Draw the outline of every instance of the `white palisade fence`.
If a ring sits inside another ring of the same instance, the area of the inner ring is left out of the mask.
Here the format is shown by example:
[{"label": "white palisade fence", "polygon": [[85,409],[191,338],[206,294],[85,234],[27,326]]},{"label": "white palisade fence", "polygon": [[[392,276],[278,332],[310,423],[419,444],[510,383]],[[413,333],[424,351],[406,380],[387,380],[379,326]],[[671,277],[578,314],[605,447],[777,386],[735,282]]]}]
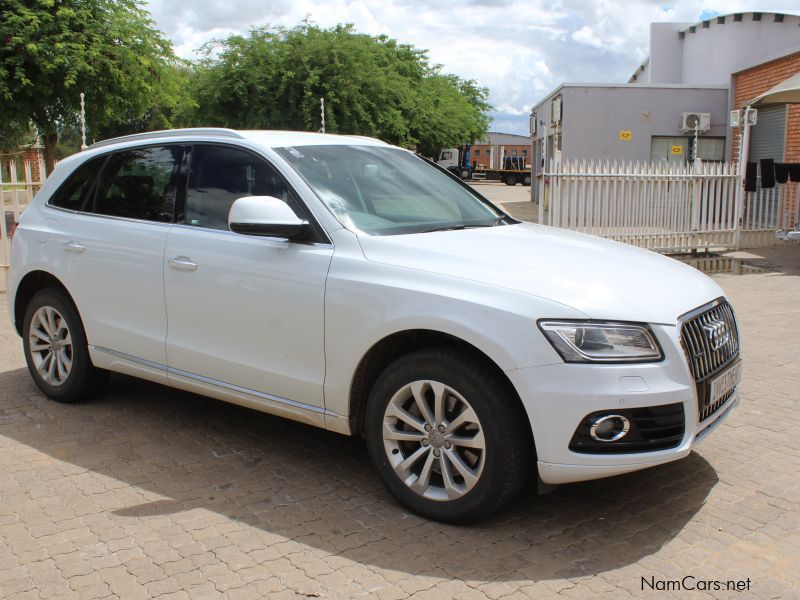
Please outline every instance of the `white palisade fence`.
[{"label": "white palisade fence", "polygon": [[5,271],[10,261],[10,243],[11,229],[41,186],[42,182],[40,177],[33,178],[36,172],[43,174],[45,170],[43,160],[35,164],[31,161],[0,159],[0,205],[2,205],[2,219],[0,219],[0,270]]},{"label": "white palisade fence", "polygon": [[742,245],[759,245],[773,243],[776,229],[790,227],[792,216],[786,208],[786,194],[797,194],[798,185],[783,185],[753,193],[743,192],[735,163],[703,163],[699,161],[694,165],[632,162],[566,161],[559,163],[552,161],[540,180],[539,223],[583,232],[662,252],[682,252],[700,249],[733,248]]}]

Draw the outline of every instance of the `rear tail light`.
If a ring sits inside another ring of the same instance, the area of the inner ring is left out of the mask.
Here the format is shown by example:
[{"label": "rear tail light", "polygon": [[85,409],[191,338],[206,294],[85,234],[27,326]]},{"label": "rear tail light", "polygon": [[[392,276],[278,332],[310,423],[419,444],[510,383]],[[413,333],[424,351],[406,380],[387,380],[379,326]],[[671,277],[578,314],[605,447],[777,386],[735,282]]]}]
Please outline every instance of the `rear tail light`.
[{"label": "rear tail light", "polygon": [[9,234],[9,240],[13,238],[15,232],[18,227],[18,222],[13,222],[10,227]]}]

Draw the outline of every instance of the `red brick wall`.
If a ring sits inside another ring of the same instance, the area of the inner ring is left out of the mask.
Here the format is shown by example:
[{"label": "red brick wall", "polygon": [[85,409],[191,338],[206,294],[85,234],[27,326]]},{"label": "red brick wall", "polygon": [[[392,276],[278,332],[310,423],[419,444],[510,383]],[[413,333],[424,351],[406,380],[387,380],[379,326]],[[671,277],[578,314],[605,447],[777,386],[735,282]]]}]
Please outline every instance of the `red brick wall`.
[{"label": "red brick wall", "polygon": [[[489,168],[490,162],[490,157],[487,151],[491,148],[488,144],[474,144],[471,149],[471,158],[469,162],[484,166],[485,168]],[[479,155],[476,156],[476,151],[479,151]]]},{"label": "red brick wall", "polygon": [[[490,155],[487,151],[491,148],[491,152],[497,154],[494,158],[494,168],[500,168],[499,162],[500,158],[500,146],[491,146],[487,144],[475,144],[471,147],[470,162],[479,165],[483,165],[486,169],[490,168]],[[508,145],[504,147],[505,149],[505,156],[512,156],[512,151],[516,149],[516,155],[524,158],[526,164],[530,164],[530,146],[524,145]],[[477,157],[475,154],[477,149],[480,153]],[[527,151],[527,155],[522,153]]]},{"label": "red brick wall", "polygon": [[[800,51],[738,73],[734,75],[734,103],[736,108],[743,108],[748,101],[794,75],[800,72]],[[785,162],[800,162],[800,104],[792,104],[788,108],[787,132],[785,146]],[[739,128],[734,128],[732,138],[732,158],[737,161],[739,150]],[[795,215],[795,206],[791,204],[792,200],[788,200],[789,204],[786,208],[791,215]],[[792,198],[796,197],[796,189],[791,189],[787,197]],[[794,183],[791,187],[796,188]]]},{"label": "red brick wall", "polygon": [[0,152],[0,163],[2,166],[2,179],[4,183],[9,183],[11,176],[11,163],[13,162],[16,167],[16,174],[18,182],[25,182],[25,178],[24,161],[29,161],[31,169],[31,178],[33,182],[40,182],[40,168],[41,150],[35,147],[24,147],[5,152]]},{"label": "red brick wall", "polygon": [[[40,149],[35,147],[25,148],[22,154],[22,159],[30,162],[32,182],[40,182],[40,161],[42,157]],[[24,180],[24,171],[18,174],[19,178]]]},{"label": "red brick wall", "polygon": [[[738,73],[734,75],[734,103],[736,108],[743,108],[748,101],[795,74],[800,73],[800,52],[798,52]],[[800,162],[800,105],[789,105],[789,112],[785,156],[786,162]],[[739,132],[738,128],[733,130],[733,159],[738,158]]]}]

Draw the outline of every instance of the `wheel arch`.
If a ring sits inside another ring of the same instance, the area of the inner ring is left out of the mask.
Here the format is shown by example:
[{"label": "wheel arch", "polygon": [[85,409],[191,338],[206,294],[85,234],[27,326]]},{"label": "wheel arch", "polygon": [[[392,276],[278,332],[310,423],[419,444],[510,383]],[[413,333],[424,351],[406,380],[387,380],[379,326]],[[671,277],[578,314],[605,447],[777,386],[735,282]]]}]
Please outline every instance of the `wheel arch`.
[{"label": "wheel arch", "polygon": [[76,309],[80,318],[80,311],[78,311],[74,300],[64,284],[53,274],[43,270],[33,270],[28,273],[19,281],[14,298],[13,311],[15,329],[19,335],[23,335],[22,329],[26,309],[30,301],[37,292],[43,289],[52,288],[61,291]]},{"label": "wheel arch", "polygon": [[527,426],[527,431],[533,444],[533,436],[529,418],[517,390],[505,373],[491,357],[473,344],[451,334],[429,329],[410,329],[392,333],[373,344],[359,362],[351,381],[349,399],[349,421],[350,433],[354,435],[362,435],[364,431],[364,420],[369,394],[378,377],[393,361],[414,350],[436,347],[447,347],[457,349],[471,355],[489,368],[507,388]]}]

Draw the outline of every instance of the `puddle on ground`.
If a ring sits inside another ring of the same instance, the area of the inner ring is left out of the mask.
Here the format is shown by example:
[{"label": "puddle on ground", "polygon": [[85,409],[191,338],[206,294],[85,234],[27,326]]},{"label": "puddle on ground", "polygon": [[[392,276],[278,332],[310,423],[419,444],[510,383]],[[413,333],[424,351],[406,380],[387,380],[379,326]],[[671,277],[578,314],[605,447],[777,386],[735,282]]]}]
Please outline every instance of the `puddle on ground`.
[{"label": "puddle on ground", "polygon": [[767,268],[754,265],[742,259],[713,255],[679,255],[672,257],[701,271],[706,274],[728,274],[737,275],[767,273],[772,271]]}]

